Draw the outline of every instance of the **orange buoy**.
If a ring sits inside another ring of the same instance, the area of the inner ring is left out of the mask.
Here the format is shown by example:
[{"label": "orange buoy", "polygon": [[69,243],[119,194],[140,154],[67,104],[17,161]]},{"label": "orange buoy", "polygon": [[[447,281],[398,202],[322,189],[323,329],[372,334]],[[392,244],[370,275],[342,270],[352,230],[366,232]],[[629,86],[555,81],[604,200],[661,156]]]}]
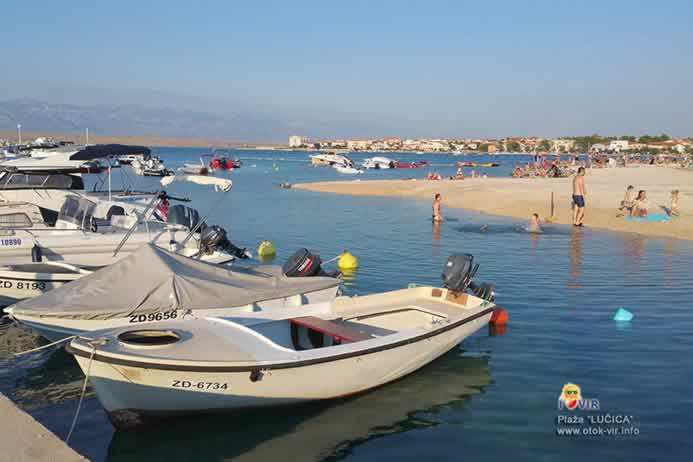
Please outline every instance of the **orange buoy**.
[{"label": "orange buoy", "polygon": [[503,325],[507,324],[508,319],[508,315],[506,310],[500,307],[496,307],[493,312],[489,323],[495,325]]},{"label": "orange buoy", "polygon": [[497,325],[489,323],[488,328],[489,337],[490,336],[498,336],[505,335],[507,331],[507,325],[503,324],[504,325]]}]

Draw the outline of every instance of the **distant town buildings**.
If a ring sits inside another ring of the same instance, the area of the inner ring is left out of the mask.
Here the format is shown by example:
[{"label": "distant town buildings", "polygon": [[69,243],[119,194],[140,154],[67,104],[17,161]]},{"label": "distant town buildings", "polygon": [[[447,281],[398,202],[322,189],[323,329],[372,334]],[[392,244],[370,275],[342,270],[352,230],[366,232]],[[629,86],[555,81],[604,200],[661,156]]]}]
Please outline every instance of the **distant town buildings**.
[{"label": "distant town buildings", "polygon": [[307,139],[301,136],[293,135],[289,137],[289,147],[291,148],[295,148],[302,147],[307,144]]},{"label": "distant town buildings", "polygon": [[671,139],[666,136],[648,136],[602,137],[597,135],[569,138],[509,137],[500,139],[490,138],[420,139],[389,137],[377,139],[342,139],[311,141],[304,137],[298,136],[289,136],[289,148],[344,149],[354,151],[401,151],[430,153],[443,152],[459,153],[466,152],[484,152],[493,154],[502,152],[525,153],[559,153],[598,152],[676,152],[680,153],[693,152],[693,138],[681,139]]},{"label": "distant town buildings", "polygon": [[629,146],[629,141],[627,140],[611,140],[608,146],[608,150],[614,151],[615,152],[619,152],[624,150],[628,150]]}]

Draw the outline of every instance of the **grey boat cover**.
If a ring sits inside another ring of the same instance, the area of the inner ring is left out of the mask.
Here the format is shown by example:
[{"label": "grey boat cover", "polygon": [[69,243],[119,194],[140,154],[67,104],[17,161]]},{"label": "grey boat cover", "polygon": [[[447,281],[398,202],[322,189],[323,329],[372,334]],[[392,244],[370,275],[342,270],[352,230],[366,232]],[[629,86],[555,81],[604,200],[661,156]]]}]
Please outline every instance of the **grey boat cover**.
[{"label": "grey boat cover", "polygon": [[29,316],[45,316],[78,319],[105,319],[177,309],[211,309],[239,307],[258,302],[312,292],[338,286],[341,280],[329,277],[290,278],[283,275],[281,268],[274,266],[266,266],[251,268],[227,268],[175,254],[151,244],[146,244],[128,256],[107,267],[50,291],[38,297],[19,302],[13,306],[14,313]]}]

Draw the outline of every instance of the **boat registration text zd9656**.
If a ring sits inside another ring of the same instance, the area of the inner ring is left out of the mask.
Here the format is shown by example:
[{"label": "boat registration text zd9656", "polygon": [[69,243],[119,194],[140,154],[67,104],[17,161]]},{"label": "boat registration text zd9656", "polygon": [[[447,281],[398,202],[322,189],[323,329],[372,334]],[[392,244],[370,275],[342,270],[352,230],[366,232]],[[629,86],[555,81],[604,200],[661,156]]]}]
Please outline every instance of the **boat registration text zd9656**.
[{"label": "boat registration text zd9656", "polygon": [[173,311],[162,312],[134,315],[129,315],[130,319],[129,322],[132,323],[147,322],[169,320],[177,318],[177,314],[176,310],[171,310]]}]

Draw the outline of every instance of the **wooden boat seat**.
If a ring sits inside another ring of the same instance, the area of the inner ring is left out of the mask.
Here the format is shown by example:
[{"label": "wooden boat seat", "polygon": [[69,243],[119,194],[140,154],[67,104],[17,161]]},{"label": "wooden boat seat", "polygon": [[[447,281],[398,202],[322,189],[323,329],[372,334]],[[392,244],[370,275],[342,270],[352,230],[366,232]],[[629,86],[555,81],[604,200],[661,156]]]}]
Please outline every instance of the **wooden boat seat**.
[{"label": "wooden boat seat", "polygon": [[344,325],[312,316],[306,316],[289,319],[290,323],[320,332],[325,335],[331,336],[337,340],[347,342],[355,342],[372,339],[374,337],[368,334],[363,333]]}]

